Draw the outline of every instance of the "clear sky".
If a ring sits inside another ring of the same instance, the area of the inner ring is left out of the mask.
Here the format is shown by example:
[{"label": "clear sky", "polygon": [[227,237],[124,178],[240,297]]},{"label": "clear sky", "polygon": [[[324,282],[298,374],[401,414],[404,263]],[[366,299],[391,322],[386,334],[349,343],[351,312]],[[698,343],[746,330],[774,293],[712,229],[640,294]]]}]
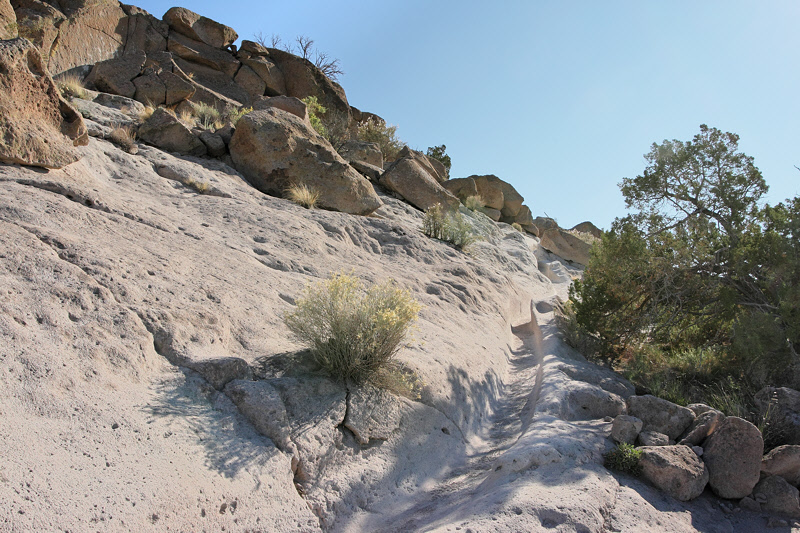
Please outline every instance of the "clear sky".
[{"label": "clear sky", "polygon": [[[774,203],[800,194],[800,114],[800,3],[795,0],[742,1],[733,0],[617,1],[533,1],[416,0],[404,1],[295,0],[267,1],[239,0],[198,0],[182,6],[235,28],[241,39],[252,39],[256,32],[281,35],[286,41],[302,34],[313,39],[317,48],[340,59],[345,75],[339,79],[352,105],[377,114],[398,127],[398,136],[414,149],[445,143],[453,162],[451,177],[492,173],[513,184],[525,198],[535,215],[549,214],[566,228],[588,219],[604,229],[626,210],[617,183],[642,173],[651,143],[669,139],[690,140],[702,123],[741,135],[740,149],[754,158],[771,188],[768,201]],[[160,18],[174,4],[155,0],[129,0]]]}]

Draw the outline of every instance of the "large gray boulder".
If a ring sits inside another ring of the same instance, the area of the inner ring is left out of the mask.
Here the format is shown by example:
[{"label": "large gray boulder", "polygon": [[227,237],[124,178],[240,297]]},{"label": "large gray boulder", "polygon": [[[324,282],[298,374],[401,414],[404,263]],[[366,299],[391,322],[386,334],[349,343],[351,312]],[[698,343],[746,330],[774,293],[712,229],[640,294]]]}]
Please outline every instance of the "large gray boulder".
[{"label": "large gray boulder", "polygon": [[727,417],[713,434],[705,441],[703,458],[710,472],[709,484],[716,495],[724,498],[739,499],[749,495],[759,480],[763,450],[763,440],[759,431],[752,423],[737,417]]},{"label": "large gray boulder", "polygon": [[166,12],[163,19],[174,31],[193,40],[200,41],[214,48],[224,48],[236,41],[238,34],[231,28],[182,7],[173,7]]},{"label": "large gray boulder", "polygon": [[660,398],[650,395],[632,396],[628,399],[628,408],[629,414],[641,419],[644,424],[643,431],[653,431],[665,434],[674,441],[688,428],[695,418],[694,413],[689,409]]},{"label": "large gray boulder", "polygon": [[680,444],[684,444],[690,446],[697,446],[702,444],[708,436],[714,432],[725,419],[725,415],[721,412],[717,410],[712,409],[697,416],[680,440]]},{"label": "large gray boulder", "polygon": [[167,151],[181,154],[198,156],[206,154],[207,150],[205,144],[184,124],[164,108],[158,108],[139,129],[138,134],[140,140]]},{"label": "large gray boulder", "polygon": [[267,194],[282,196],[287,188],[294,184],[304,184],[320,193],[319,203],[321,207],[354,214],[365,215],[375,211],[382,203],[369,182],[342,159],[325,139],[314,130],[309,123],[288,112],[274,107],[249,113],[242,117],[238,122],[229,147],[234,166],[257,188]]},{"label": "large gray boulder", "polygon": [[761,469],[762,475],[776,475],[781,477],[794,486],[800,486],[800,446],[796,445],[783,445],[772,450],[763,457],[761,464]]},{"label": "large gray boulder", "polygon": [[225,73],[230,79],[235,76],[241,65],[239,61],[229,52],[213,47],[201,42],[172,31],[169,35],[168,46],[168,51],[180,58],[190,62],[204,65],[216,70]]},{"label": "large gray boulder", "polygon": [[359,161],[379,168],[383,168],[383,157],[379,145],[371,142],[356,140],[351,140],[346,142],[338,151],[342,157],[351,162],[355,161]]},{"label": "large gray boulder", "polygon": [[681,501],[687,501],[695,498],[701,494],[709,480],[709,471],[701,459],[687,446],[678,445],[674,446],[646,447],[639,448],[642,452],[639,464],[642,468],[642,475],[660,490]]},{"label": "large gray boulder", "polygon": [[88,144],[87,129],[80,114],[62,98],[47,70],[38,49],[26,39],[19,38],[11,40],[0,41],[0,137],[0,161],[49,168],[61,168],[78,160],[80,156],[73,147]]},{"label": "large gray boulder", "polygon": [[388,168],[380,178],[380,183],[386,188],[399,194],[407,201],[419,209],[425,211],[437,204],[441,204],[444,208],[450,210],[457,209],[460,204],[459,200],[439,183],[437,177],[433,176],[429,170],[430,166],[427,159],[423,160],[417,153],[407,152],[405,156],[399,158]]},{"label": "large gray boulder", "polygon": [[615,417],[612,423],[611,436],[614,441],[618,443],[622,443],[633,444],[640,432],[643,426],[643,422],[638,418],[628,415],[620,415]]}]

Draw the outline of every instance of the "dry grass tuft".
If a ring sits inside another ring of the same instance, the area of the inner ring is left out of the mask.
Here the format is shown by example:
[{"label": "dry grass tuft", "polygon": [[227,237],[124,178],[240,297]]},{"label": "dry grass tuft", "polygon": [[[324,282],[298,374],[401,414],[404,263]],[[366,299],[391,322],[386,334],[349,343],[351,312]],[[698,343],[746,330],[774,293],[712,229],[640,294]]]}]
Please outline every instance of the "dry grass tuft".
[{"label": "dry grass tuft", "polygon": [[56,84],[62,96],[66,98],[70,98],[89,99],[89,94],[83,85],[83,81],[76,75],[72,74],[63,77],[56,81]]},{"label": "dry grass tuft", "polygon": [[136,134],[134,129],[129,126],[118,126],[113,128],[109,136],[109,140],[130,154],[134,151]]},{"label": "dry grass tuft", "polygon": [[286,189],[286,197],[291,201],[308,209],[312,209],[315,208],[320,197],[320,193],[304,184],[293,184]]}]

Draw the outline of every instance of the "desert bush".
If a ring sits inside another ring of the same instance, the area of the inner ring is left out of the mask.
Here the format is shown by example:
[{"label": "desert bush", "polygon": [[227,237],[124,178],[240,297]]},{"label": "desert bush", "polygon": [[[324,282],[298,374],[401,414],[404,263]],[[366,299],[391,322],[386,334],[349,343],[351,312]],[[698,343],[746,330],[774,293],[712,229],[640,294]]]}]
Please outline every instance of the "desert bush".
[{"label": "desert bush", "polygon": [[192,178],[188,178],[181,182],[186,186],[194,190],[200,194],[207,194],[211,189],[210,184],[206,181],[199,181]]},{"label": "desert bush", "polygon": [[89,99],[89,95],[86,89],[84,88],[82,80],[76,75],[66,75],[57,80],[56,83],[58,89],[63,97],[85,99]]},{"label": "desert bush", "polygon": [[480,195],[471,195],[464,200],[464,206],[473,211],[480,211],[485,205],[484,201]]},{"label": "desert bush", "polygon": [[121,148],[130,153],[133,149],[135,145],[135,140],[136,134],[132,127],[128,126],[117,126],[112,129],[109,136],[109,140]]},{"label": "desert bush", "polygon": [[138,116],[139,122],[143,122],[150,118],[156,109],[151,105],[145,105],[142,111],[139,112]]},{"label": "desert bush", "polygon": [[615,448],[604,455],[604,464],[607,468],[635,476],[640,475],[642,470],[640,460],[642,452],[630,444],[623,443],[616,446]]},{"label": "desert bush", "polygon": [[315,208],[320,197],[320,193],[304,184],[291,184],[286,190],[286,197],[291,201],[308,209],[312,209]]},{"label": "desert bush", "polygon": [[358,125],[358,139],[362,141],[373,142],[377,143],[386,161],[392,161],[396,160],[405,143],[399,140],[396,135],[397,126],[391,125],[387,125],[376,119],[372,118]]},{"label": "desert bush", "polygon": [[524,233],[525,231],[521,225],[519,223],[515,222],[511,224],[512,228],[521,233]]},{"label": "desert bush", "polygon": [[447,242],[462,250],[466,250],[469,246],[478,240],[478,237],[471,226],[457,210],[448,211],[441,204],[437,204],[428,209],[423,219],[423,233],[427,236]]},{"label": "desert bush", "polygon": [[326,137],[327,135],[327,129],[321,120],[320,115],[325,114],[328,110],[319,103],[316,96],[307,96],[301,100],[306,104],[310,122],[312,126],[321,136]]},{"label": "desert bush", "polygon": [[194,114],[197,121],[202,128],[208,130],[221,127],[221,123],[222,115],[216,107],[201,102],[199,103],[194,103]]},{"label": "desert bush", "polygon": [[398,288],[392,280],[365,289],[360,280],[351,274],[335,273],[328,279],[306,287],[303,296],[298,300],[296,309],[284,316],[284,321],[294,337],[310,347],[316,361],[331,377],[345,381],[363,382],[371,379],[381,369],[388,365],[401,347],[409,328],[416,319],[421,307],[408,291]]},{"label": "desert bush", "polygon": [[230,123],[235,126],[240,119],[247,114],[253,111],[253,107],[236,106],[232,106],[227,108],[224,115],[224,119]]}]

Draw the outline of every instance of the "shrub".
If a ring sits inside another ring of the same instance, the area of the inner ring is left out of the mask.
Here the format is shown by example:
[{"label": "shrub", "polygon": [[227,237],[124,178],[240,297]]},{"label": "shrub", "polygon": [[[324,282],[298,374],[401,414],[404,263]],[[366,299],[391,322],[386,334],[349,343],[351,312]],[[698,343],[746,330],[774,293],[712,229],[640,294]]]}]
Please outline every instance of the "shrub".
[{"label": "shrub", "polygon": [[58,89],[63,97],[77,98],[82,99],[89,99],[89,95],[86,89],[84,88],[82,80],[76,75],[67,75],[57,80],[56,83]]},{"label": "shrub", "polygon": [[304,184],[293,184],[287,188],[286,193],[287,199],[297,204],[312,210],[316,205],[319,199],[320,193]]},{"label": "shrub", "polygon": [[220,111],[213,106],[201,102],[194,104],[194,114],[198,122],[203,129],[209,130],[221,126],[221,119],[222,117]]},{"label": "shrub", "polygon": [[523,228],[519,223],[515,222],[511,224],[512,228],[521,233],[524,233],[524,229]]},{"label": "shrub", "polygon": [[327,130],[320,117],[323,114],[327,112],[327,109],[319,103],[316,96],[307,96],[301,100],[306,104],[310,121],[312,126],[321,136],[326,137],[327,135]]},{"label": "shrub", "polygon": [[445,153],[446,145],[443,144],[439,146],[429,147],[426,152],[426,154],[429,158],[433,158],[441,162],[445,167],[449,174],[451,167],[451,160],[450,156]]},{"label": "shrub", "polygon": [[109,140],[123,149],[127,152],[131,152],[135,145],[135,131],[130,127],[116,126],[118,127],[113,128],[109,136]]},{"label": "shrub", "polygon": [[239,120],[245,115],[253,111],[253,107],[235,106],[227,108],[225,115],[225,119],[235,126]]},{"label": "shrub", "polygon": [[362,282],[352,275],[337,272],[328,279],[306,287],[304,294],[297,302],[296,309],[284,316],[284,322],[295,337],[309,346],[317,363],[333,378],[348,381],[361,382],[369,380],[381,369],[387,366],[399,350],[410,326],[416,319],[421,307],[408,291],[398,288],[392,280],[364,289]]},{"label": "shrub", "polygon": [[199,181],[192,178],[188,178],[181,182],[186,186],[194,190],[200,194],[204,194],[208,193],[211,189],[210,184],[206,181]]},{"label": "shrub", "polygon": [[151,105],[146,105],[142,111],[140,111],[138,117],[140,122],[144,122],[151,117],[155,110],[155,108]]},{"label": "shrub", "polygon": [[618,445],[612,450],[604,455],[604,464],[607,468],[635,476],[641,475],[642,468],[640,464],[641,450],[637,450],[632,444],[623,443]]},{"label": "shrub", "polygon": [[479,239],[471,226],[458,211],[446,211],[441,204],[437,204],[428,209],[423,219],[423,233],[430,237],[445,241],[452,244],[461,250],[464,250]]},{"label": "shrub", "polygon": [[467,197],[464,201],[464,206],[473,211],[480,211],[485,205],[484,201],[480,195],[474,195]]},{"label": "shrub", "polygon": [[397,126],[391,125],[387,125],[381,121],[374,118],[371,118],[366,121],[358,124],[358,139],[362,141],[373,142],[377,143],[386,161],[395,161],[405,144],[396,137]]}]

